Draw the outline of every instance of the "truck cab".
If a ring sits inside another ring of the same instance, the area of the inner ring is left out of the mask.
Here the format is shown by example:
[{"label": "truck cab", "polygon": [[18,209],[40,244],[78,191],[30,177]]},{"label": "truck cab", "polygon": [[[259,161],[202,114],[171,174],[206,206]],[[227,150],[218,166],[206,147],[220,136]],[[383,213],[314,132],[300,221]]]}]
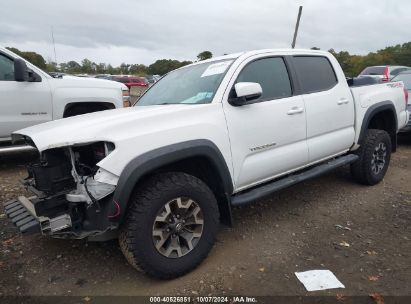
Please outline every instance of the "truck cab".
[{"label": "truck cab", "polygon": [[122,84],[107,80],[93,79],[83,79],[76,77],[63,76],[58,78],[53,77],[7,49],[0,48],[0,142],[10,142],[12,132],[27,127],[62,118],[92,112],[129,106],[129,90]]}]

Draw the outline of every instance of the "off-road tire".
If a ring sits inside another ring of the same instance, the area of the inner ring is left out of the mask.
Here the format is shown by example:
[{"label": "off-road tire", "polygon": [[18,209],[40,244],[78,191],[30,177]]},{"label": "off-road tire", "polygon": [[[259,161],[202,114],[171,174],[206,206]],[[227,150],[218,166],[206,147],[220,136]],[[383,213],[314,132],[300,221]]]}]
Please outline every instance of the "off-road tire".
[{"label": "off-road tire", "polygon": [[[384,177],[387,171],[390,162],[392,146],[390,136],[386,131],[382,130],[373,129],[369,129],[366,133],[364,140],[360,147],[356,153],[359,157],[359,159],[351,165],[351,173],[355,180],[360,183],[366,185],[374,185],[380,182]],[[373,156],[376,150],[381,143],[386,147],[386,151],[385,162],[383,167],[378,173],[374,173],[372,165]]]},{"label": "off-road tire", "polygon": [[[150,276],[161,279],[169,279],[180,276],[194,269],[206,258],[214,243],[219,226],[219,209],[214,194],[204,182],[193,176],[178,172],[171,172],[156,175],[150,178],[135,191],[130,201],[125,221],[120,230],[119,241],[121,250],[129,263],[136,269],[144,272]],[[183,196],[195,200],[202,212],[204,221],[202,234],[195,247],[185,255],[177,258],[170,258],[163,255],[156,249],[152,236],[154,221],[159,210],[170,200]]]}]

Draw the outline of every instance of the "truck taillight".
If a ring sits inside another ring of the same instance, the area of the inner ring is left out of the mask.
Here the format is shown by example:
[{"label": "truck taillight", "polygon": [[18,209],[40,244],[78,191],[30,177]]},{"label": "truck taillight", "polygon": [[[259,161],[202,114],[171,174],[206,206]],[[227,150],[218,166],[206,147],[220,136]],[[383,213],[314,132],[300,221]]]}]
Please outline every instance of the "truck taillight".
[{"label": "truck taillight", "polygon": [[407,88],[404,87],[405,102],[407,108],[409,96],[409,92],[408,92]]},{"label": "truck taillight", "polygon": [[389,71],[388,66],[386,66],[384,72],[383,78],[382,81],[384,82],[388,82],[389,80]]}]

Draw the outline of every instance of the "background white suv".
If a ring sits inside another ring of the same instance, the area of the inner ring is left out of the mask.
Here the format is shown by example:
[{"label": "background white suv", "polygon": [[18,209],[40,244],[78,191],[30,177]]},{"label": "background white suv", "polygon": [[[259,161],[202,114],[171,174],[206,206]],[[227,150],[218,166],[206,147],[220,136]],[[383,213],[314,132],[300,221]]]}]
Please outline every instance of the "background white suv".
[{"label": "background white suv", "polygon": [[411,67],[403,66],[385,65],[387,66],[371,66],[364,69],[359,75],[359,77],[363,77],[365,76],[377,78],[384,82],[391,80],[394,77],[400,73],[409,70],[411,71]]}]

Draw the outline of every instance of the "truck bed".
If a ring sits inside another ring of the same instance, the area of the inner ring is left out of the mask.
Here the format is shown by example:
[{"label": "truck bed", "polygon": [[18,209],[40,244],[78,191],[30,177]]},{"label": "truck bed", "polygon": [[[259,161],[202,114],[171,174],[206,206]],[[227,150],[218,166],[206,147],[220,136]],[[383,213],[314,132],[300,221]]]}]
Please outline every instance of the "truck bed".
[{"label": "truck bed", "polygon": [[351,81],[347,81],[350,86],[351,93],[354,99],[355,111],[356,115],[355,120],[356,137],[355,141],[357,144],[362,124],[368,110],[375,105],[380,105],[383,103],[392,104],[396,110],[397,124],[397,129],[400,129],[405,126],[408,120],[404,95],[404,85],[401,81],[397,82],[391,82],[383,83],[370,80],[362,81],[358,79]]}]

